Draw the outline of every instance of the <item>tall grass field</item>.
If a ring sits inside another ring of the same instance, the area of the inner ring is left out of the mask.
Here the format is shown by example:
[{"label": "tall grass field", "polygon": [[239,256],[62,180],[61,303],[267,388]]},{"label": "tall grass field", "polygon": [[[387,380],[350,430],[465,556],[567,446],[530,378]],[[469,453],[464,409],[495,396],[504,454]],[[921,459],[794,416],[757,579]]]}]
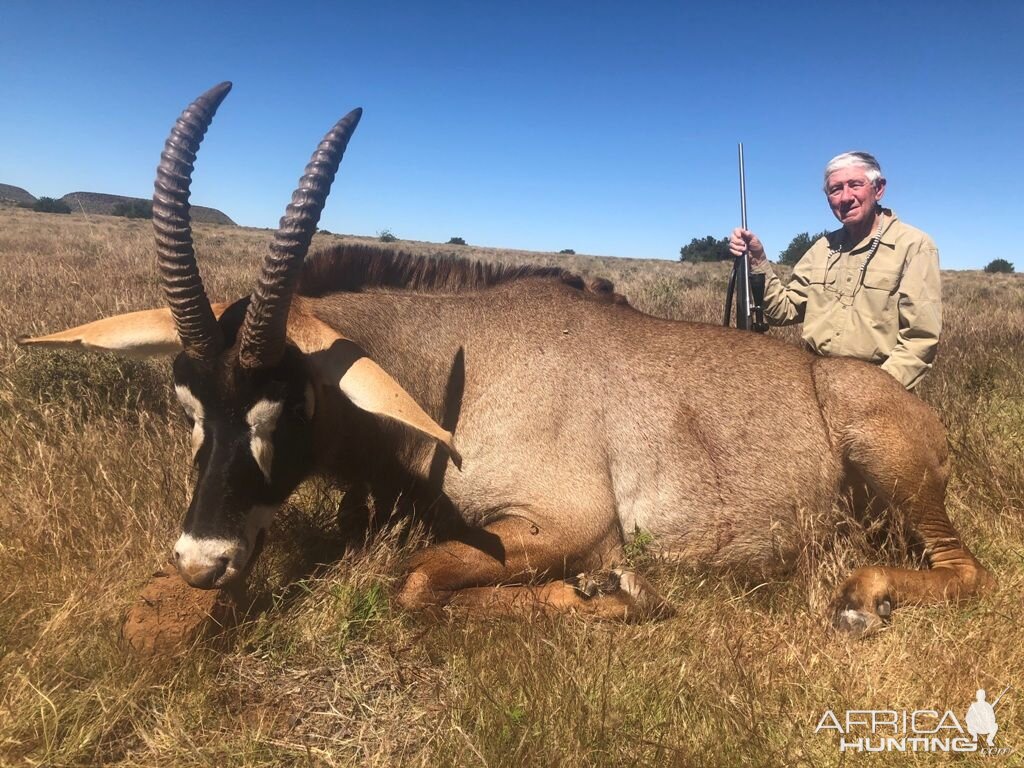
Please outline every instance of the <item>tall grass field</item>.
[{"label": "tall grass field", "polygon": [[[629,549],[633,563],[678,610],[671,620],[633,625],[588,621],[572,616],[488,620],[451,611],[431,619],[399,611],[392,600],[404,560],[423,537],[389,532],[347,549],[337,514],[342,491],[323,480],[306,482],[277,518],[249,585],[256,602],[246,621],[217,643],[197,646],[173,659],[152,660],[131,655],[119,637],[123,616],[177,538],[191,485],[188,429],[171,392],[169,361],[138,362],[17,347],[16,336],[51,332],[105,316],[161,305],[150,222],[100,216],[42,214],[0,207],[0,766],[21,766],[624,766],[1024,765],[1024,276],[943,272],[944,328],[938,361],[919,392],[946,424],[954,465],[946,508],[965,541],[1001,582],[998,592],[964,605],[899,609],[890,628],[864,641],[850,641],[830,630],[828,606],[838,582],[858,564],[910,562],[897,533],[848,526],[811,535],[792,573],[755,585],[665,564],[638,539]],[[388,247],[489,260],[557,264],[588,276],[610,278],[635,306],[656,316],[719,323],[728,267],[400,242]],[[949,709],[961,722],[979,687],[992,699],[1009,686],[996,708],[999,753],[856,752],[834,728],[820,728],[827,711],[843,722],[849,710],[917,713],[929,728]],[[196,246],[207,289],[213,300],[235,299],[250,292],[271,233],[229,226],[197,225]],[[785,471],[786,458],[765,445],[761,472]],[[770,331],[795,345],[794,328]],[[341,238],[318,233],[314,249]]]}]

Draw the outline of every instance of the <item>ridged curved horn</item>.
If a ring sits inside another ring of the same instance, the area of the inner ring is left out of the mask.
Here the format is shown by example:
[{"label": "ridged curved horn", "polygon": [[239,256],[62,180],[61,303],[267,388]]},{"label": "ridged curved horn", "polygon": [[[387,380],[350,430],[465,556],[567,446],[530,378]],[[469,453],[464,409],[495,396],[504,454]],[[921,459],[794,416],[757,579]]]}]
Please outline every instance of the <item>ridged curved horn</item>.
[{"label": "ridged curved horn", "polygon": [[218,107],[232,87],[231,82],[223,82],[202,94],[186,108],[176,122],[166,142],[157,171],[153,200],[153,223],[156,236],[157,262],[165,295],[185,352],[196,360],[211,360],[223,347],[223,338],[203,286],[196,262],[190,224],[190,183],[197,151]]},{"label": "ridged curved horn", "polygon": [[362,110],[357,108],[338,121],[318,146],[304,172],[282,219],[263,264],[258,284],[252,297],[240,335],[239,362],[245,368],[269,367],[277,363],[284,352],[288,311],[300,270],[348,142],[361,117]]}]

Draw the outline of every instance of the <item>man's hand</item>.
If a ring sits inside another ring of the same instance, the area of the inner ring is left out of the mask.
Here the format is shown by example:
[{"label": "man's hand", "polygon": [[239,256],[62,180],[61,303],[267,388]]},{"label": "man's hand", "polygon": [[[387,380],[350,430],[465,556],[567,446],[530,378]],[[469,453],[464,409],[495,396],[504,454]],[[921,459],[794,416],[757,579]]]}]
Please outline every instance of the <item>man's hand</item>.
[{"label": "man's hand", "polygon": [[731,253],[736,257],[741,256],[745,251],[749,251],[750,264],[753,266],[764,262],[766,258],[764,248],[760,240],[753,232],[738,227],[732,231],[729,240],[729,248]]}]

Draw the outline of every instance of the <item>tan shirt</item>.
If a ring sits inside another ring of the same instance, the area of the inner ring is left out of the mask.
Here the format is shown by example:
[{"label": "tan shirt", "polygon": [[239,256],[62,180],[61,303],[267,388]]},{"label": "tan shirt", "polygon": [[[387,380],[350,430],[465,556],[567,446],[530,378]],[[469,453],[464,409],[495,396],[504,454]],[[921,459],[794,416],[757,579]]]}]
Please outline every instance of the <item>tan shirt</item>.
[{"label": "tan shirt", "polygon": [[843,229],[818,239],[796,265],[789,285],[783,285],[766,260],[751,270],[766,274],[765,313],[771,325],[788,325],[803,321],[802,336],[811,349],[821,355],[854,357],[878,364],[909,389],[917,385],[934,363],[941,326],[941,288],[938,251],[930,236],[898,220],[892,212],[885,208],[882,237],[876,253],[864,267],[874,232],[851,249],[842,241]]}]

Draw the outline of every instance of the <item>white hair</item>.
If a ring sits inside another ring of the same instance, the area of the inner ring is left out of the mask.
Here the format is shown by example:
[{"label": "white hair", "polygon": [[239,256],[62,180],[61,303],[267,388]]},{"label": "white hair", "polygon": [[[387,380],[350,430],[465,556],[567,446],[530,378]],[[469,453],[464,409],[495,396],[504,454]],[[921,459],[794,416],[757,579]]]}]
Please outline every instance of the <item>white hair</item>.
[{"label": "white hair", "polygon": [[865,174],[874,187],[878,187],[879,183],[885,181],[879,163],[874,156],[866,152],[855,151],[840,154],[831,159],[824,168],[824,186],[827,193],[828,178],[831,174],[841,169],[853,166],[863,167]]}]

